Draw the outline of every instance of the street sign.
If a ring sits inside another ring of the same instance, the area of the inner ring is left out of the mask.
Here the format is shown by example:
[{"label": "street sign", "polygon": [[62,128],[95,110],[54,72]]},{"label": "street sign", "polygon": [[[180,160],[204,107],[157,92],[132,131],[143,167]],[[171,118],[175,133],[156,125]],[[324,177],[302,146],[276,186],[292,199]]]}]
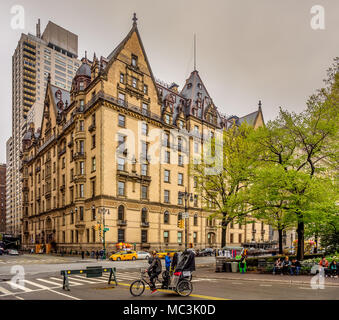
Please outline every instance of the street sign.
[{"label": "street sign", "polygon": [[183,212],[182,214],[182,218],[185,219],[189,218],[189,213],[187,212]]},{"label": "street sign", "polygon": [[104,232],[105,232],[109,231],[109,228],[104,228]]}]

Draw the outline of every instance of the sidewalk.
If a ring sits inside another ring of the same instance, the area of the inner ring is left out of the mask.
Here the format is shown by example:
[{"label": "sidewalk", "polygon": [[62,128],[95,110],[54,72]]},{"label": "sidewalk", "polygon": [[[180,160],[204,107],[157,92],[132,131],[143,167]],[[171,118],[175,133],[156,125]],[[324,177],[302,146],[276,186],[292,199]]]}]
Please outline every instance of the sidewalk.
[{"label": "sidewalk", "polygon": [[[314,275],[300,275],[296,276],[286,275],[274,275],[270,274],[250,273],[241,274],[239,273],[219,272],[215,272],[215,269],[208,269],[209,275],[200,275],[199,269],[195,275],[200,278],[214,279],[235,280],[255,281],[264,282],[286,283],[297,284],[310,284],[311,280]],[[325,278],[325,285],[335,286],[339,286],[339,278]]]}]

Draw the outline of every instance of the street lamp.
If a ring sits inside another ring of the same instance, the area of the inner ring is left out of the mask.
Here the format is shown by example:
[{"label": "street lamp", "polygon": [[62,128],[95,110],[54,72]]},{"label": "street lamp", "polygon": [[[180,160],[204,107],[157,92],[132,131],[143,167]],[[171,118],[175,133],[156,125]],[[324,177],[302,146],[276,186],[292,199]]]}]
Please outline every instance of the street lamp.
[{"label": "street lamp", "polygon": [[103,231],[102,229],[103,237],[103,259],[106,259],[106,254],[105,237],[105,232],[109,230],[105,228],[105,215],[106,213],[109,214],[109,209],[106,209],[104,206],[97,211],[101,213],[102,217]]},{"label": "street lamp", "polygon": [[188,193],[185,187],[185,192],[183,192],[179,191],[179,195],[180,197],[184,197],[185,201],[185,213],[184,217],[185,221],[185,249],[187,249],[187,236],[188,231],[187,229],[188,223],[186,223],[186,219],[189,218],[188,213],[188,208],[187,204],[188,198],[191,202],[193,201],[193,197],[192,193]]}]

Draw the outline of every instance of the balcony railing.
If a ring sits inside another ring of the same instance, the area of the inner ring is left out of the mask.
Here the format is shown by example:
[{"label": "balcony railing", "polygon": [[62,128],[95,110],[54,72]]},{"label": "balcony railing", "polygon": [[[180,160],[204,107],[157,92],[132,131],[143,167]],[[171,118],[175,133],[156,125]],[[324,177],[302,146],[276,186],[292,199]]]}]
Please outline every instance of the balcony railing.
[{"label": "balcony railing", "polygon": [[86,153],[84,152],[78,152],[74,154],[73,157],[74,160],[81,159],[85,159],[86,157]]},{"label": "balcony railing", "polygon": [[53,135],[38,149],[38,153],[40,152],[45,148],[52,142],[55,140],[55,135]]},{"label": "balcony railing", "polygon": [[125,220],[118,220],[117,223],[118,226],[126,226],[127,225],[127,221]]}]

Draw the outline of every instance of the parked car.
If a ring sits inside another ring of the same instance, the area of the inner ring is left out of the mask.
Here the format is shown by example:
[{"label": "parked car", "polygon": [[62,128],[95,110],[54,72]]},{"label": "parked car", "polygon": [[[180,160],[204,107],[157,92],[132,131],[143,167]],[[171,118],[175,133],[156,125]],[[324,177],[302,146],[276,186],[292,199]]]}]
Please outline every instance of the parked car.
[{"label": "parked car", "polygon": [[202,250],[199,252],[200,257],[201,256],[212,256],[214,251],[213,250],[212,248],[206,248]]},{"label": "parked car", "polygon": [[114,261],[121,261],[132,260],[136,260],[137,258],[137,253],[134,251],[128,251],[124,252],[119,252],[114,254],[109,257],[109,260]]},{"label": "parked car", "polygon": [[8,249],[8,255],[19,255],[18,251],[15,249]]},{"label": "parked car", "polygon": [[148,260],[150,257],[150,253],[145,251],[137,251],[137,259]]}]

